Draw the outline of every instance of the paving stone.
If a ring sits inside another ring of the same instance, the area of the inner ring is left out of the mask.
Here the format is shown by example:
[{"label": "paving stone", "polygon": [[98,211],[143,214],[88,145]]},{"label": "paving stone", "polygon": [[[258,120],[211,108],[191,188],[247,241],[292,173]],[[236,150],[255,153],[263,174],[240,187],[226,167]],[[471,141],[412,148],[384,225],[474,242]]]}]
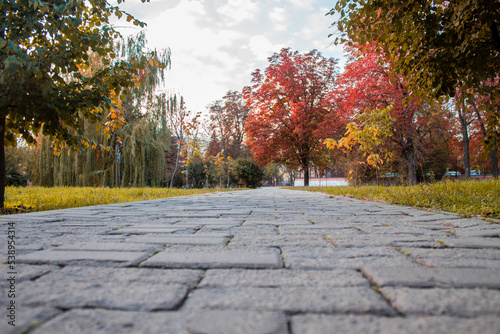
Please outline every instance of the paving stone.
[{"label": "paving stone", "polygon": [[496,316],[483,316],[471,319],[440,316],[435,316],[407,317],[403,318],[395,317],[379,317],[363,315],[348,315],[350,316],[308,314],[292,316],[291,323],[291,334],[343,333],[390,334],[412,333],[413,334],[438,334],[447,333],[468,334],[473,333],[498,334],[500,326],[500,319]]},{"label": "paving stone", "polygon": [[411,248],[407,248],[405,251],[415,258],[437,257],[441,257],[451,259],[481,259],[496,260],[500,260],[500,249],[493,249],[489,248],[485,249],[463,249],[449,248],[433,249]]},{"label": "paving stone", "polygon": [[[7,311],[3,312],[4,314],[0,323],[0,333],[5,334],[12,334],[25,333],[29,330],[46,321],[52,318],[62,312],[59,310],[54,308],[44,307],[31,308],[23,305],[18,305],[15,316],[15,319],[9,319]],[[8,323],[13,320],[15,321],[11,323],[15,326],[13,326]],[[2,307],[6,304],[2,303]]]},{"label": "paving stone", "polygon": [[402,251],[410,255],[420,264],[431,267],[467,268],[479,268],[500,270],[500,249],[476,249],[454,248],[430,249],[409,248]]},{"label": "paving stone", "polygon": [[159,236],[144,235],[138,236],[134,236],[127,239],[128,243],[143,243],[166,244],[170,244],[174,245],[176,244],[183,245],[181,244],[192,245],[224,245],[230,238],[226,236],[202,236],[195,234],[185,235],[175,234],[171,234],[173,235]]},{"label": "paving stone", "polygon": [[183,230],[187,229],[183,227],[175,227],[171,226],[165,227],[150,227],[135,226],[131,227],[127,227],[118,229],[111,230],[113,231],[108,232],[108,234],[136,234],[157,233],[171,233],[182,230]]},{"label": "paving stone", "polygon": [[242,310],[265,311],[280,311],[296,313],[308,312],[333,313],[366,313],[390,315],[395,314],[383,298],[369,287],[320,287],[289,286],[280,288],[262,287],[236,287],[214,288],[200,288],[191,293],[185,304],[187,308]]},{"label": "paving stone", "polygon": [[356,269],[358,270],[366,266],[403,266],[407,267],[413,265],[418,265],[409,258],[405,257],[369,257],[347,258],[338,257],[332,258],[323,257],[317,258],[311,258],[289,257],[285,259],[285,267],[293,269],[319,269],[323,270],[330,269]]},{"label": "paving stone", "polygon": [[[50,265],[37,265],[17,264],[14,271],[16,278],[16,282],[21,282],[34,279],[55,271],[59,271],[59,267]],[[7,272],[13,272],[9,268],[7,264],[0,266],[0,272],[7,276]],[[6,280],[0,280],[0,286],[6,286],[10,283]]]},{"label": "paving stone", "polygon": [[148,311],[153,310],[170,310],[176,308],[184,299],[188,290],[185,285],[177,284],[162,284],[160,290],[157,282],[150,282],[132,281],[120,283],[109,281],[95,281],[91,279],[83,282],[67,280],[60,281],[55,284],[47,284],[42,281],[27,282],[19,286],[19,303],[26,306],[35,307],[48,306],[65,309],[80,308],[97,308],[123,310]]},{"label": "paving stone", "polygon": [[238,246],[247,246],[252,247],[256,246],[271,247],[298,246],[320,247],[328,244],[321,235],[311,236],[313,235],[281,235],[259,236],[248,234],[237,234],[231,239],[231,244]]},{"label": "paving stone", "polygon": [[110,283],[115,283],[124,285],[130,282],[137,283],[144,282],[157,283],[161,285],[166,284],[171,284],[176,283],[188,286],[193,286],[199,281],[203,274],[203,270],[179,269],[172,269],[166,270],[162,269],[142,268],[119,268],[67,266],[59,270],[50,272],[50,274],[45,275],[37,280],[38,282],[50,285],[55,284],[60,281],[68,280],[69,281],[85,283],[91,280],[95,282]]},{"label": "paving stone", "polygon": [[148,251],[152,250],[152,246],[147,244],[142,244],[123,242],[87,242],[83,243],[71,244],[62,245],[56,248],[59,252],[59,250],[92,251],[129,251],[127,252],[136,251]]},{"label": "paving stone", "polygon": [[198,312],[191,316],[187,321],[186,327],[189,333],[198,334],[242,333],[249,334],[288,334],[286,318],[283,313],[277,312],[247,311],[219,310],[209,310]]},{"label": "paving stone", "polygon": [[389,299],[392,305],[400,312],[406,315],[447,315],[459,317],[468,317],[481,316],[489,314],[500,315],[500,291],[487,289],[445,289],[437,288],[427,289],[405,288],[396,288],[388,287],[381,289],[382,294]]},{"label": "paving stone", "polygon": [[186,249],[172,247],[165,250],[144,261],[140,266],[153,267],[178,268],[282,268],[282,263],[278,248],[248,248],[220,247],[190,248]]},{"label": "paving stone", "polygon": [[403,235],[399,234],[399,235],[384,234],[383,236],[379,236],[367,235],[365,235],[342,237],[335,239],[331,239],[340,247],[365,247],[370,246],[375,247],[379,246],[410,247],[413,245],[426,245],[430,242],[434,245],[439,246],[438,242],[429,238],[425,236]]},{"label": "paving stone", "polygon": [[187,219],[189,220],[184,219],[179,221],[175,226],[181,225],[185,226],[192,225],[200,226],[213,225],[224,225],[228,227],[231,226],[239,226],[242,224],[243,220],[235,219],[231,219],[217,218],[215,219]]},{"label": "paving stone", "polygon": [[448,247],[461,248],[475,248],[479,249],[486,248],[491,248],[500,249],[500,238],[458,238],[456,239],[447,239],[445,242]]},{"label": "paving stone", "polygon": [[482,228],[466,229],[459,229],[455,231],[456,235],[460,237],[473,238],[477,237],[480,238],[500,238],[500,227],[490,227],[488,228],[484,227],[480,227]]},{"label": "paving stone", "polygon": [[142,259],[149,254],[145,253],[125,251],[70,251],[49,249],[47,250],[39,251],[17,257],[17,261],[20,263],[34,263],[32,264],[42,263],[62,264],[76,261],[95,261],[118,262],[134,263]]},{"label": "paving stone", "polygon": [[160,334],[187,334],[188,332],[182,329],[181,323],[184,319],[176,312],[135,312],[121,311],[99,310],[87,309],[89,310],[71,310],[56,317],[33,331],[33,334],[49,334],[60,333],[83,334],[106,334],[113,333],[120,334],[137,333]]},{"label": "paving stone", "polygon": [[458,268],[474,268],[495,269],[500,271],[500,260],[479,259],[469,258],[464,258],[458,259],[454,258],[434,257],[421,257],[415,260],[420,264],[429,267],[435,267]]},{"label": "paving stone", "polygon": [[458,268],[438,268],[390,266],[368,266],[361,269],[363,274],[379,287],[384,287],[388,286],[395,287],[410,287],[429,288],[433,287],[450,288],[479,288],[500,289],[500,270]]},{"label": "paving stone", "polygon": [[283,247],[283,255],[286,257],[298,256],[296,257],[324,257],[328,258],[337,257],[347,258],[368,257],[398,257],[402,254],[392,247],[358,247],[346,248],[333,246],[331,240],[330,242],[325,240],[324,247],[311,247],[306,245],[300,246],[287,246]]},{"label": "paving stone", "polygon": [[202,287],[238,286],[269,287],[294,286],[320,286],[324,287],[333,286],[348,286],[367,285],[368,281],[357,271],[353,270],[337,270],[315,271],[293,270],[241,270],[237,269],[229,270],[218,269],[216,270],[208,270],[205,275],[199,286]]},{"label": "paving stone", "polygon": [[394,265],[409,266],[416,265],[415,261],[411,258],[403,255],[391,247],[362,247],[358,248],[320,247],[288,247],[284,246],[282,255],[287,268],[298,269],[339,269],[343,268],[358,269],[368,265],[376,266],[378,265],[383,266]]}]

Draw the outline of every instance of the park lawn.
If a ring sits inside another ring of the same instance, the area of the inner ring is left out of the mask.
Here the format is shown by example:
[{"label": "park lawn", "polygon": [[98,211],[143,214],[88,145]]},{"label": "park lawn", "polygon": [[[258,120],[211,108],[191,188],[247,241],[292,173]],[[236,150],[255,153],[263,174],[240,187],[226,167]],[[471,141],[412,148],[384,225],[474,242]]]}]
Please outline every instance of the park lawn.
[{"label": "park lawn", "polygon": [[380,201],[389,203],[421,208],[427,208],[436,210],[453,212],[467,217],[478,216],[490,218],[500,218],[500,180],[491,179],[484,181],[460,181],[456,182],[448,181],[426,184],[421,184],[413,186],[371,186],[349,187],[344,186],[332,187],[307,187],[300,189],[300,187],[292,187],[289,189],[323,192],[329,194],[346,196],[361,199]]},{"label": "park lawn", "polygon": [[12,213],[33,212],[87,206],[138,201],[157,199],[170,197],[201,194],[222,191],[227,189],[180,189],[158,188],[116,188],[94,187],[6,187],[5,194],[5,213]]}]

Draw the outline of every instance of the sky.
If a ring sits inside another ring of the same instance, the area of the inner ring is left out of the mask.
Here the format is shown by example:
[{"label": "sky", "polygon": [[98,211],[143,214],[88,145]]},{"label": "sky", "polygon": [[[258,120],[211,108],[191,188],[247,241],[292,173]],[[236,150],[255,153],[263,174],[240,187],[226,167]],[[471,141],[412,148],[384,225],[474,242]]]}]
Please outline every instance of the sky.
[{"label": "sky", "polygon": [[[119,7],[147,24],[146,35],[150,48],[163,49],[170,48],[172,65],[171,69],[166,72],[166,85],[163,90],[184,96],[188,110],[204,112],[210,103],[223,97],[228,90],[240,91],[251,84],[251,73],[257,69],[264,70],[268,65],[268,58],[285,47],[304,53],[314,49],[320,51],[324,57],[340,59],[340,67],[345,63],[341,46],[336,46],[328,35],[335,32],[331,25],[334,20],[332,16],[324,16],[336,3],[326,0],[150,0],[150,3],[143,3],[139,0],[128,0]],[[121,28],[123,34],[140,32],[137,27]],[[119,27],[127,22],[123,19],[118,22]]]}]

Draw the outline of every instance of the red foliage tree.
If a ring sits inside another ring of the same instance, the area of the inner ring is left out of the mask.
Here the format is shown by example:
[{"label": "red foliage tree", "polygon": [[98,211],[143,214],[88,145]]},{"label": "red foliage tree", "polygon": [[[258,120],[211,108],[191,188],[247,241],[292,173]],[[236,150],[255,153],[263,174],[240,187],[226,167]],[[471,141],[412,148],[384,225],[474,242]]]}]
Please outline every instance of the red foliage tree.
[{"label": "red foliage tree", "polygon": [[331,116],[334,108],[328,101],[328,92],[332,90],[337,77],[336,62],[333,58],[325,58],[316,50],[303,54],[286,49],[282,49],[280,53],[275,53],[269,60],[270,64],[263,73],[259,69],[252,73],[252,86],[243,90],[244,96],[251,111],[246,124],[245,130],[247,138],[246,143],[253,153],[256,161],[261,165],[271,162],[281,163],[291,168],[300,168],[304,173],[304,186],[309,184],[309,169],[311,165],[319,167],[327,165],[327,150],[323,144],[323,140],[330,137],[337,137],[334,133],[342,128],[338,122],[330,122],[335,118]]},{"label": "red foliage tree", "polygon": [[414,96],[405,83],[404,77],[400,75],[392,75],[390,61],[382,58],[370,45],[360,48],[350,48],[352,57],[344,72],[338,80],[339,87],[331,93],[332,100],[336,101],[343,114],[351,115],[362,113],[367,109],[380,109],[393,106],[391,114],[394,120],[391,127],[392,131],[389,144],[393,145],[405,162],[408,172],[409,184],[415,184],[417,179],[416,174],[417,160],[425,150],[425,137],[429,135],[431,130],[428,125],[436,122],[432,119],[440,116],[435,112],[435,108],[425,101]]}]

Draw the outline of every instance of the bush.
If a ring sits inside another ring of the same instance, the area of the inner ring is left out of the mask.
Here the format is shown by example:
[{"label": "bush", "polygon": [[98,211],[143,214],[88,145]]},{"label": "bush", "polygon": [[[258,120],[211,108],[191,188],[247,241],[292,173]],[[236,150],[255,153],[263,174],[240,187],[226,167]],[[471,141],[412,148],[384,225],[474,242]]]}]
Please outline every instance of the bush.
[{"label": "bush", "polygon": [[242,186],[250,188],[259,188],[262,184],[265,173],[253,160],[243,158],[239,158],[233,161],[231,170],[237,182]]}]

